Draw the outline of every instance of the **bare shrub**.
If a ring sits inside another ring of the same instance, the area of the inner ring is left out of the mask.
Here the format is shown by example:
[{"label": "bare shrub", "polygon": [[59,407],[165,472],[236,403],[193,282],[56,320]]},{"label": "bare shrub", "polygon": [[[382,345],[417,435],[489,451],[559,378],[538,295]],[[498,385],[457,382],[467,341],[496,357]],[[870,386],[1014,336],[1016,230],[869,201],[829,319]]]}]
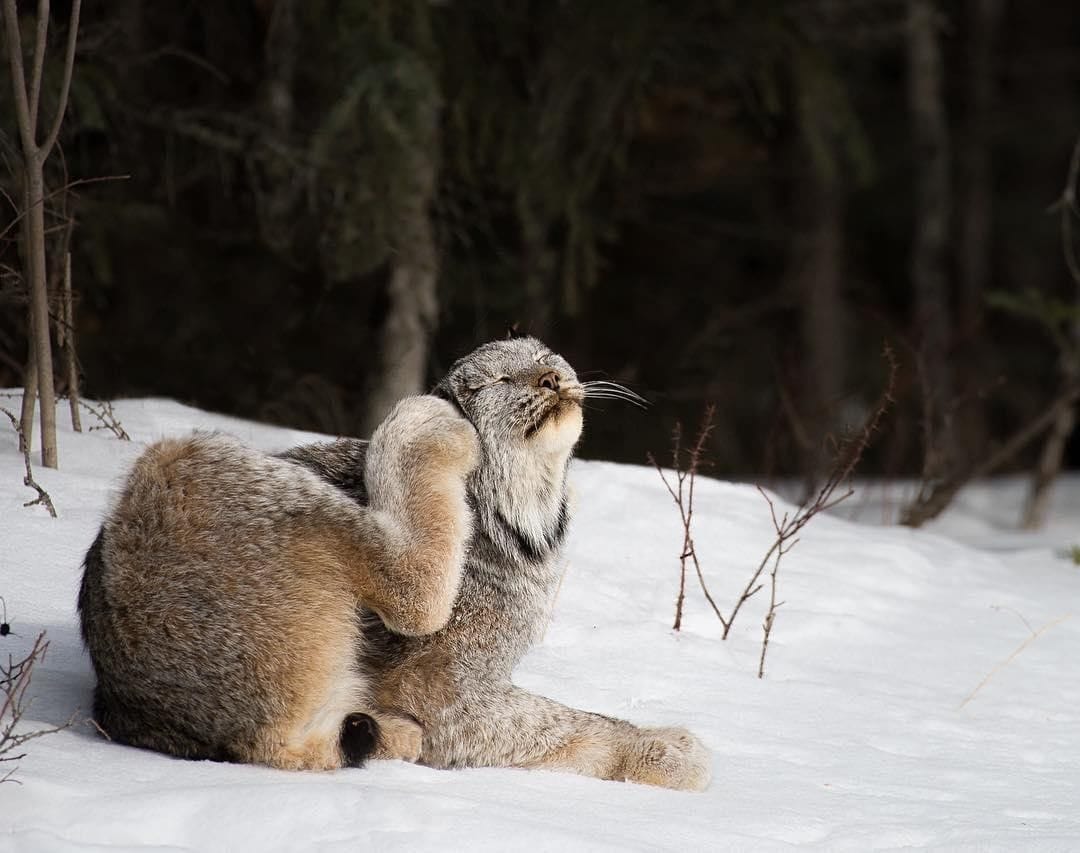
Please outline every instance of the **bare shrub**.
[{"label": "bare shrub", "polygon": [[16,731],[31,707],[32,699],[28,694],[35,666],[43,660],[49,647],[44,632],[40,632],[26,657],[16,660],[9,653],[6,664],[0,664],[0,782],[15,781],[13,777],[18,768],[17,764],[26,754],[23,748],[29,741],[67,728],[73,723],[72,719],[61,725],[26,731]]},{"label": "bare shrub", "polygon": [[111,402],[104,401],[94,404],[81,399],[77,402],[98,420],[99,424],[89,427],[89,431],[99,430],[107,430],[120,440],[130,441],[130,437],[126,432],[115,413]]},{"label": "bare shrub", "polygon": [[758,675],[763,678],[767,651],[778,608],[784,603],[777,598],[777,578],[781,560],[798,542],[799,533],[815,516],[838,505],[852,494],[851,480],[858,465],[887,413],[893,405],[899,365],[892,350],[887,344],[882,352],[889,370],[884,390],[860,427],[839,441],[833,440],[832,464],[824,481],[805,503],[794,512],[778,516],[774,502],[759,485],[759,491],[768,505],[775,535],[773,541],[726,615],[716,603],[708,588],[695,547],[692,533],[694,484],[698,472],[706,463],[703,456],[706,443],[714,424],[715,407],[708,406],[694,442],[689,452],[682,450],[682,425],[677,425],[673,435],[674,484],[650,453],[649,459],[655,467],[677,506],[683,526],[683,543],[680,555],[680,581],[676,607],[674,630],[681,629],[688,561],[693,565],[703,593],[723,628],[722,638],[726,640],[739,613],[747,601],[763,589],[766,583],[763,576],[767,571],[770,599],[763,623],[763,635]]}]

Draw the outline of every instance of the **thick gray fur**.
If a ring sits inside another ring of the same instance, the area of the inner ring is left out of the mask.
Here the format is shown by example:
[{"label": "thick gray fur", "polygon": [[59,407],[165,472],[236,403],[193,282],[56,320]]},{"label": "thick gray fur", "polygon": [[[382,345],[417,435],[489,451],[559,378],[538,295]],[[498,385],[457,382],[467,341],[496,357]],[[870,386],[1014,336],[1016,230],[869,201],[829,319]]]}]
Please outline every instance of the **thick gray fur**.
[{"label": "thick gray fur", "polygon": [[[574,709],[515,687],[510,679],[514,666],[543,633],[560,579],[561,552],[570,521],[566,473],[582,427],[582,404],[587,393],[566,361],[533,338],[489,342],[455,364],[432,393],[450,403],[471,426],[479,447],[479,463],[462,468],[470,520],[458,526],[463,564],[441,573],[460,581],[448,620],[436,630],[402,632],[385,611],[361,599],[353,669],[364,694],[355,710],[369,712],[383,725],[386,744],[379,755],[417,760],[434,767],[509,766],[559,769],[595,776],[698,791],[708,785],[710,760],[706,749],[686,729],[641,729],[627,722]],[[291,511],[305,517],[323,502],[338,508],[343,501],[365,510],[376,493],[385,493],[405,465],[416,480],[417,462],[381,459],[385,444],[343,440],[296,448],[267,463],[275,476],[243,484],[245,508],[262,515],[270,528]],[[167,710],[153,720],[154,735],[139,741],[137,721],[125,740],[184,755],[252,761],[247,752],[222,751],[240,724],[210,700],[200,713],[170,717]],[[109,560],[101,557],[109,535],[109,521],[91,549],[80,603],[88,644],[94,652],[96,628],[88,616],[102,606],[97,588]],[[153,662],[161,678],[145,680],[131,695],[166,692],[171,702],[153,701],[153,707],[194,706],[188,691],[197,675],[174,671],[166,661]],[[237,672],[235,690],[248,695],[245,708],[273,701],[276,687],[241,678],[241,662],[222,675]],[[226,622],[209,627],[204,641],[220,645],[231,628]],[[98,714],[108,710],[109,684],[99,687]],[[286,622],[299,604],[282,607],[276,618]],[[222,457],[215,479],[225,474],[232,460]],[[169,743],[170,731],[182,722],[182,731]],[[260,589],[247,589],[240,596],[259,597]]]}]

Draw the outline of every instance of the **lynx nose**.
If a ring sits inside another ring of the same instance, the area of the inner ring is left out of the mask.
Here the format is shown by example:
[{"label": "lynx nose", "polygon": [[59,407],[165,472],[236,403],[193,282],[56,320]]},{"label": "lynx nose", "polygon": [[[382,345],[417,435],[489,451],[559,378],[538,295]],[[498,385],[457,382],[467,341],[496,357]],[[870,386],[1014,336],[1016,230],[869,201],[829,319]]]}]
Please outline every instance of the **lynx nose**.
[{"label": "lynx nose", "polygon": [[560,380],[559,376],[555,371],[550,371],[540,376],[537,382],[538,387],[556,392],[559,390]]}]

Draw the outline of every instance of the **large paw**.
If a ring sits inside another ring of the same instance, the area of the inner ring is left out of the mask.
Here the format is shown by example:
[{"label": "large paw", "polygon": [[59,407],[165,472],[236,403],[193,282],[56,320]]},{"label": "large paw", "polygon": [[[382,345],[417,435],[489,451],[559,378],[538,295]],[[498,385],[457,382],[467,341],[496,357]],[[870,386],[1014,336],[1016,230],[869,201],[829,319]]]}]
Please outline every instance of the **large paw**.
[{"label": "large paw", "polygon": [[436,465],[444,469],[448,468],[464,474],[471,472],[478,463],[480,455],[478,434],[475,429],[452,404],[445,400],[429,395],[405,398],[394,408],[372,438],[373,450],[377,443],[383,451],[390,451],[406,465],[419,463]]},{"label": "large paw", "polygon": [[626,777],[628,781],[687,791],[702,791],[707,787],[711,776],[711,757],[709,751],[693,734],[682,728],[641,729],[631,749],[626,765]]}]

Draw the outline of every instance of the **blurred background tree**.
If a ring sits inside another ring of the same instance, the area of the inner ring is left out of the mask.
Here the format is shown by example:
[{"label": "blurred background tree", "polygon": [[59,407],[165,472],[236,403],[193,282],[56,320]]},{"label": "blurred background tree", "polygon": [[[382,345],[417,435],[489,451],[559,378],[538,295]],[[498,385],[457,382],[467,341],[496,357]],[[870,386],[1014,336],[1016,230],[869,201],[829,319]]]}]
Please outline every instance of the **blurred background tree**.
[{"label": "blurred background tree", "polygon": [[[118,0],[84,8],[78,67],[48,186],[100,175],[129,174],[127,181],[85,186],[66,194],[85,392],[90,396],[167,395],[209,408],[340,434],[364,434],[398,396],[423,389],[459,355],[512,326],[541,335],[584,373],[624,381],[656,403],[648,414],[621,409],[590,413],[583,455],[637,462],[665,445],[674,420],[695,423],[706,402],[718,403],[717,473],[820,476],[824,437],[858,421],[881,387],[881,340],[893,340],[904,368],[896,419],[863,471],[944,479],[1042,413],[1062,388],[1058,347],[1038,324],[987,295],[1028,293],[1070,304],[1077,298],[1062,253],[1058,218],[1045,212],[1060,192],[1080,123],[1080,17],[1058,3],[1029,8],[1002,0],[685,0],[598,0],[588,3],[524,0]],[[27,345],[17,235],[8,231],[0,248],[0,386],[23,385]],[[17,214],[15,107],[7,87],[0,88],[0,144],[7,167],[0,227]],[[59,202],[48,210],[53,257],[61,251]],[[1080,441],[1072,434],[1063,458],[1080,465]],[[71,0],[56,0],[52,16],[65,21]],[[1034,463],[1035,443],[1011,463]],[[23,0],[24,32],[36,9]]]}]

